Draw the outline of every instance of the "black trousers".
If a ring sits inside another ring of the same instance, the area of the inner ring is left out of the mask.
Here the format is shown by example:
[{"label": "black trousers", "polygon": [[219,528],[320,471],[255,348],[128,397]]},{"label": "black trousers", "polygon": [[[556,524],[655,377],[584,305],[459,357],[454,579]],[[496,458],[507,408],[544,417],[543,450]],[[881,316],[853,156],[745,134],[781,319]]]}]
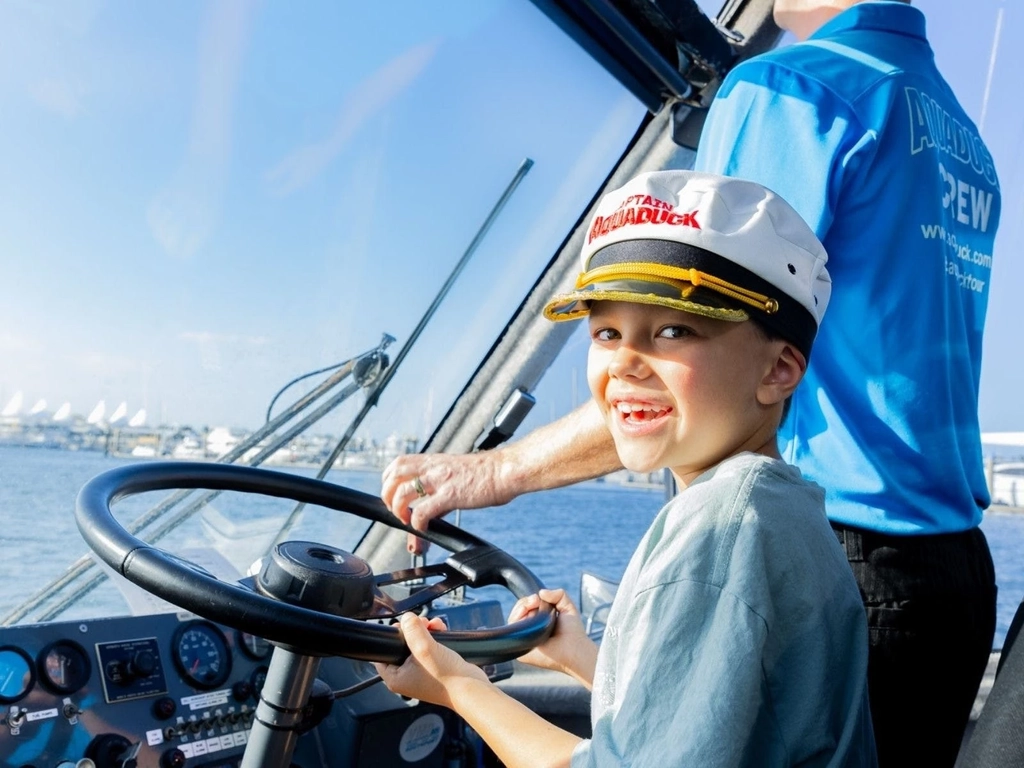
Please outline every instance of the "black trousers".
[{"label": "black trousers", "polygon": [[868,682],[871,712],[881,768],[916,766],[941,768],[953,766],[990,653],[995,629],[996,591],[994,568],[986,539],[979,528],[962,533],[916,536],[894,536],[832,523],[861,590],[867,614],[869,634]]}]

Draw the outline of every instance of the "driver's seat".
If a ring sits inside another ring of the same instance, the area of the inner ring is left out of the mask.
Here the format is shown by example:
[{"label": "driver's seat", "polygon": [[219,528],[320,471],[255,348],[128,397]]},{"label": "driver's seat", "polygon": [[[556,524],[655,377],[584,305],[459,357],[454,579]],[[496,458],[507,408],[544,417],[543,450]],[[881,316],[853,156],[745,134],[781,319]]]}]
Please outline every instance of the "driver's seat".
[{"label": "driver's seat", "polygon": [[1019,638],[1024,620],[1024,601],[1022,601],[1015,614],[1005,639],[995,680],[973,731],[956,764],[956,768],[995,768],[1024,766],[1024,643]]}]

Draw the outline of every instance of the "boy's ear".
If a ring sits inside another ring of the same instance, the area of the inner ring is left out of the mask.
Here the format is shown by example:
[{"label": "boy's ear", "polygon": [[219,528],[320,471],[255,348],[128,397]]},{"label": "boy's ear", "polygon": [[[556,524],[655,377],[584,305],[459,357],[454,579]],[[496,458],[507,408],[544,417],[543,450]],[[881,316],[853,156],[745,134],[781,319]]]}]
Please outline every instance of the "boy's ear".
[{"label": "boy's ear", "polygon": [[807,367],[807,362],[805,356],[788,342],[779,341],[775,358],[770,368],[760,383],[757,394],[758,401],[763,405],[772,405],[785,401],[792,393],[802,379]]}]

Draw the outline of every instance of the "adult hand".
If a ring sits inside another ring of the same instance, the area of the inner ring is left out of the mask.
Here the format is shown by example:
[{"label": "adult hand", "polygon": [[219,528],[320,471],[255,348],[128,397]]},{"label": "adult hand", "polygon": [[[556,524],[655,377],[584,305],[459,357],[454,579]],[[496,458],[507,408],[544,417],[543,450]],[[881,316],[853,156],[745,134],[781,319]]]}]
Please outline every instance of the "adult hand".
[{"label": "adult hand", "polygon": [[[503,452],[497,450],[471,454],[412,454],[400,456],[391,462],[383,472],[381,496],[387,508],[404,522],[419,530],[425,530],[429,520],[443,515],[456,508],[477,508],[506,504],[515,495],[503,470]],[[426,551],[427,542],[411,534],[408,539],[408,551],[418,554]]]},{"label": "adult hand", "polygon": [[406,612],[400,618],[400,631],[411,655],[400,665],[378,663],[374,664],[385,685],[393,692],[409,697],[453,708],[449,688],[452,683],[461,678],[473,678],[487,682],[487,676],[481,669],[467,662],[452,650],[436,642],[430,634],[431,630],[446,630],[446,625],[439,619],[426,619]]},{"label": "adult hand", "polygon": [[527,664],[564,673],[574,677],[589,688],[592,684],[597,654],[597,646],[587,635],[577,608],[563,589],[541,589],[539,593],[522,598],[513,606],[508,619],[509,624],[528,617],[537,612],[543,602],[552,605],[558,613],[554,631],[547,641],[517,659]]},{"label": "adult hand", "polygon": [[[478,508],[506,504],[519,494],[563,486],[604,475],[622,466],[603,415],[592,399],[574,411],[514,442],[492,450],[468,454],[420,454],[399,456],[384,470],[381,495],[387,507],[402,520],[418,530],[424,530],[429,520],[458,508]],[[426,552],[426,542],[411,535],[408,546],[413,553]]]}]

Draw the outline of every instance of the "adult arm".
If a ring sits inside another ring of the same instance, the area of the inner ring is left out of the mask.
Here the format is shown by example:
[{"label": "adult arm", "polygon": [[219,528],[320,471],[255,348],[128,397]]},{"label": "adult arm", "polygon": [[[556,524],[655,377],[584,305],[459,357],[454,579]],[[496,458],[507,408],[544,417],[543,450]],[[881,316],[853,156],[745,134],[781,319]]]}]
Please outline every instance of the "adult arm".
[{"label": "adult arm", "polygon": [[[477,508],[501,505],[524,493],[559,487],[604,475],[621,467],[611,436],[595,403],[591,400],[560,419],[536,430],[515,443],[497,449],[467,454],[416,454],[397,457],[384,471],[381,496],[388,508],[405,522],[420,530],[425,529],[427,522],[456,508]],[[417,477],[427,495],[420,498],[414,483]]]}]

